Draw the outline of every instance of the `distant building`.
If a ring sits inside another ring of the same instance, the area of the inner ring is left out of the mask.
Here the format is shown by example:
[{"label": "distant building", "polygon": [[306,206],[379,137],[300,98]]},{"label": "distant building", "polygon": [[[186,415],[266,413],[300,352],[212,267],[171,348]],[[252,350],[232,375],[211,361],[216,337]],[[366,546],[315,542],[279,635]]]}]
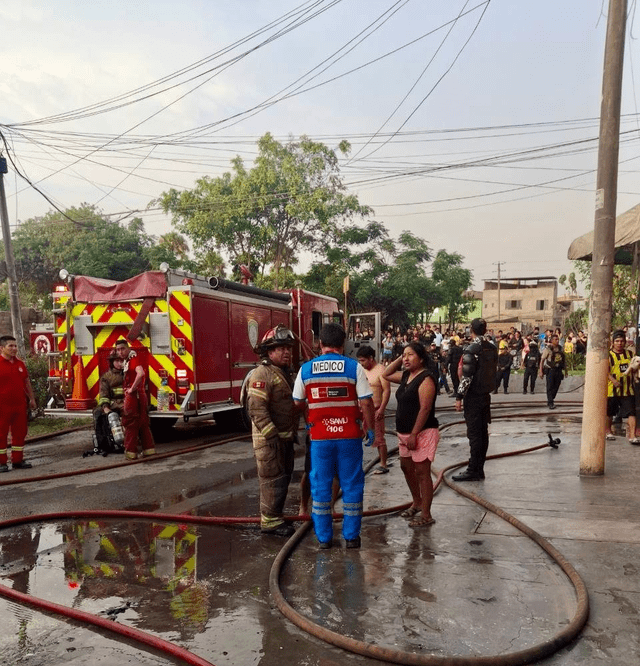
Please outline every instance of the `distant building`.
[{"label": "distant building", "polygon": [[566,315],[558,305],[557,289],[558,284],[556,277],[529,277],[507,278],[485,280],[482,295],[482,314],[492,329],[498,325],[507,324],[525,332],[530,331],[535,326],[546,328],[561,326]]},{"label": "distant building", "polygon": [[579,296],[575,294],[566,294],[558,296],[557,300],[558,308],[558,316],[561,321],[560,327],[565,331],[565,322],[570,315],[578,310],[585,308],[587,299],[583,296]]}]

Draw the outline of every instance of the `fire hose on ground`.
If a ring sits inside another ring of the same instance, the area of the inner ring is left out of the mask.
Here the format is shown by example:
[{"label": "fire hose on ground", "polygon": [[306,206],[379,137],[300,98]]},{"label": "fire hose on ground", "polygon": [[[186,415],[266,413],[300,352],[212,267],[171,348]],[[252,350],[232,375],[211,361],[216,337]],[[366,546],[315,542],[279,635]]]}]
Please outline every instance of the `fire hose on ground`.
[{"label": "fire hose on ground", "polygon": [[[577,637],[588,620],[589,603],[586,585],[575,569],[553,545],[538,533],[514,517],[487,500],[447,479],[446,473],[468,463],[464,461],[433,472],[436,476],[434,493],[443,482],[458,493],[490,511],[515,527],[531,539],[555,561],[573,586],[576,596],[576,609],[572,620],[551,638],[526,649],[510,653],[488,656],[442,656],[409,652],[374,645],[345,636],[321,626],[298,613],[285,599],[279,584],[281,572],[288,558],[311,526],[308,516],[287,516],[288,521],[305,521],[287,542],[275,558],[269,576],[270,591],[278,608],[289,620],[308,633],[328,643],[360,655],[394,663],[418,666],[524,666],[549,656],[567,645]],[[210,662],[179,646],[141,631],[86,612],[44,600],[0,585],[0,595],[26,605],[100,628],[105,629],[194,666],[213,666]],[[133,519],[174,522],[179,518],[180,522],[201,525],[235,525],[259,523],[260,517],[198,516],[118,510],[91,510],[48,513],[10,519],[0,522],[0,529],[36,522],[79,519]],[[549,448],[558,448],[559,441],[549,436],[549,442],[525,449],[487,456],[487,460],[513,456]],[[407,503],[394,507],[364,512],[364,517],[398,512],[411,504]],[[176,455],[214,445],[210,444],[160,455],[148,460]],[[465,422],[456,421],[441,427],[441,431]],[[71,475],[66,473],[39,478],[58,478]],[[87,470],[110,469],[123,463]],[[514,415],[499,415],[493,419],[509,419]],[[543,412],[527,414],[526,416],[549,415]],[[35,480],[35,476],[21,481]],[[564,415],[561,410],[553,415]],[[340,519],[341,515],[336,513],[335,518]],[[367,468],[376,464],[376,459]]]}]

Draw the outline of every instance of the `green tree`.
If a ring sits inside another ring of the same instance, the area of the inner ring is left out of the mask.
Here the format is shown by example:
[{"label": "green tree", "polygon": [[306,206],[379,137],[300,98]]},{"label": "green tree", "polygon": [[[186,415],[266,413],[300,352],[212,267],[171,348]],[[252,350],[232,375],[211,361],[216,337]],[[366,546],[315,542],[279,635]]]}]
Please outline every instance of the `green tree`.
[{"label": "green tree", "polygon": [[379,222],[371,222],[363,228],[353,225],[341,230],[332,238],[327,241],[324,257],[312,265],[303,282],[306,288],[335,296],[341,302],[343,280],[348,274],[350,278],[348,305],[350,312],[379,311],[383,313],[383,324],[387,326],[392,324],[403,326],[417,319],[420,313],[430,310],[438,304],[434,282],[427,274],[428,262],[432,256],[430,248],[425,241],[406,231],[395,241],[390,238],[384,225]]},{"label": "green tree", "polygon": [[567,275],[563,273],[558,279],[558,283],[562,286],[567,286],[571,295],[577,295],[577,281],[575,272],[572,272]]},{"label": "green tree", "polygon": [[[635,310],[637,287],[637,279],[633,275],[632,267],[627,265],[615,265],[614,269],[612,289],[612,319],[611,323],[612,329],[620,328],[624,326],[628,320],[636,321]],[[584,287],[586,292],[591,292],[591,262],[585,261],[573,261],[579,281]]]},{"label": "green tree", "polygon": [[[227,257],[231,265],[246,264],[254,273],[263,277],[271,273],[276,288],[281,284],[280,272],[289,273],[301,250],[316,251],[322,248],[327,237],[335,234],[340,227],[356,216],[367,216],[372,211],[359,203],[356,196],[346,194],[340,175],[337,152],[304,136],[300,141],[282,144],[267,133],[258,142],[258,155],[252,168],[248,170],[240,156],[232,160],[232,171],[214,179],[207,177],[200,178],[193,189],[181,192],[172,189],[162,194],[158,201],[165,212],[172,214],[174,226],[205,252],[217,252]],[[337,150],[348,153],[349,144],[343,141]]]},{"label": "green tree", "polygon": [[64,267],[71,273],[117,280],[126,279],[150,268],[146,253],[155,240],[145,234],[142,220],[136,218],[125,225],[105,219],[96,207],[86,204],[68,209],[65,213],[72,221],[59,212],[51,212],[43,216],[27,220],[19,225],[12,237],[22,304],[42,307],[58,278],[58,271]]},{"label": "green tree", "polygon": [[438,304],[446,307],[448,311],[448,326],[453,329],[455,323],[464,320],[474,307],[473,301],[464,295],[472,286],[472,272],[462,267],[463,257],[458,253],[449,253],[445,250],[439,250],[432,264],[432,276],[439,302]]},{"label": "green tree", "polygon": [[5,278],[0,285],[0,310],[5,311],[10,310],[10,302],[7,283]]},{"label": "green tree", "polygon": [[570,290],[572,295],[577,295],[577,281],[576,277],[575,272],[571,272],[568,277],[568,282]]},{"label": "green tree", "polygon": [[157,270],[162,263],[167,263],[172,268],[184,268],[193,261],[189,257],[189,246],[185,237],[176,232],[170,232],[159,237],[156,243],[147,248],[146,255],[152,270]]},{"label": "green tree", "polygon": [[562,274],[558,279],[558,283],[562,286],[564,287],[565,286],[567,282],[567,278],[566,274]]}]

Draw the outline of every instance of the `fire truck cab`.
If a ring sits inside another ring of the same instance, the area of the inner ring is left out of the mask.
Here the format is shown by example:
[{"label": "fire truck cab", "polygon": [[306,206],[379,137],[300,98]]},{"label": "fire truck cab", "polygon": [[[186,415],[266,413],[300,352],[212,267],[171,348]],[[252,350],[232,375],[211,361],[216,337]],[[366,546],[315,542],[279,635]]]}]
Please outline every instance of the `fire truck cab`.
[{"label": "fire truck cab", "polygon": [[254,349],[266,331],[279,324],[289,327],[299,337],[293,356],[296,364],[310,358],[316,349],[321,326],[328,321],[343,322],[336,299],[297,288],[286,292],[275,292],[215,277],[207,278],[183,271],[168,269],[164,271],[149,271],[120,282],[60,273],[65,282],[54,293],[54,350],[50,352],[48,413],[87,411],[94,406],[99,393],[99,378],[108,368],[108,359],[118,339],[126,338],[141,360],[146,371],[151,418],[173,420],[195,416],[217,414],[220,420],[231,418],[240,425],[243,386],[249,373],[260,361]]}]

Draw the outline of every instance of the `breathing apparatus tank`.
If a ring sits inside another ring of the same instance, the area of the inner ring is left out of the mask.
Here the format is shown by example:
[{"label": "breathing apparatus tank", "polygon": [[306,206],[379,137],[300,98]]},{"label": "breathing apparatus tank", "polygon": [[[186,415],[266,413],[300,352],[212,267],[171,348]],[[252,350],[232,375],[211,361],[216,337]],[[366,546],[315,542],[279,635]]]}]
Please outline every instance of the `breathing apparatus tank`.
[{"label": "breathing apparatus tank", "polygon": [[124,431],[122,427],[119,415],[114,411],[110,411],[108,415],[108,421],[114,441],[116,445],[122,445],[124,442]]}]

